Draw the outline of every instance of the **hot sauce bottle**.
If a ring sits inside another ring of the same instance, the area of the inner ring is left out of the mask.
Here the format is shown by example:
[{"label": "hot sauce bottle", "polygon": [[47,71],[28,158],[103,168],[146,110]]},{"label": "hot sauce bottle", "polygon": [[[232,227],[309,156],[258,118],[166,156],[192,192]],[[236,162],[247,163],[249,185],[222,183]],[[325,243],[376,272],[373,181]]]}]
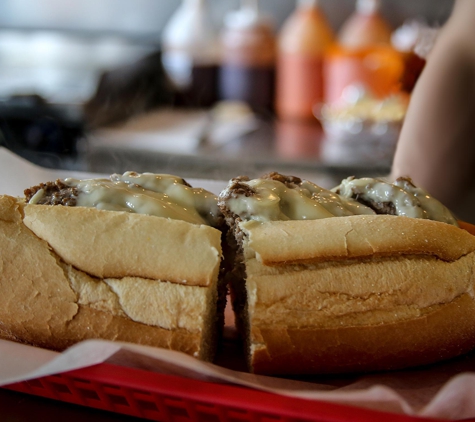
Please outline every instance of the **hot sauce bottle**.
[{"label": "hot sauce bottle", "polygon": [[367,90],[370,95],[383,98],[392,94],[399,89],[400,79],[404,69],[404,64],[400,53],[391,46],[391,28],[379,13],[380,2],[376,0],[358,0],[355,13],[344,23],[338,35],[338,42],[329,51],[325,60],[324,76],[325,80],[325,103],[333,103],[340,100],[346,87],[357,85]]},{"label": "hot sauce bottle", "polygon": [[325,17],[318,5],[318,0],[299,0],[296,9],[287,19],[284,23],[278,38],[276,90],[276,110],[279,118],[300,121],[311,121],[315,119],[313,108],[324,100],[322,68],[324,55],[334,40],[334,34]]},{"label": "hot sauce bottle", "polygon": [[349,48],[358,48],[370,46],[376,44],[389,44],[391,39],[392,32],[392,28],[380,13],[380,8],[381,4],[379,0],[358,0],[356,4],[356,10],[344,23],[339,32],[338,37],[339,43]]}]

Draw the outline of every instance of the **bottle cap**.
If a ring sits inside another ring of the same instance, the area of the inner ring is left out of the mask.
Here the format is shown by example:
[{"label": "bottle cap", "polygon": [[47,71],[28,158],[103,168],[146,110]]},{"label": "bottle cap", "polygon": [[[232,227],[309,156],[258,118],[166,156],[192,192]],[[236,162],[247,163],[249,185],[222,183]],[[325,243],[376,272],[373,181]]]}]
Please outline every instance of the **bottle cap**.
[{"label": "bottle cap", "polygon": [[260,13],[258,7],[258,0],[241,0],[241,5],[240,9],[228,13],[224,18],[224,25],[229,28],[233,28],[237,29],[248,28],[257,25],[263,25],[271,26],[271,21],[263,17]]},{"label": "bottle cap", "polygon": [[376,13],[380,8],[381,4],[380,0],[358,0],[356,5],[356,9],[358,13],[364,14],[368,15]]},{"label": "bottle cap", "polygon": [[320,2],[318,1],[320,0],[298,0],[297,5],[300,9],[300,7],[310,8],[314,8],[318,6]]}]

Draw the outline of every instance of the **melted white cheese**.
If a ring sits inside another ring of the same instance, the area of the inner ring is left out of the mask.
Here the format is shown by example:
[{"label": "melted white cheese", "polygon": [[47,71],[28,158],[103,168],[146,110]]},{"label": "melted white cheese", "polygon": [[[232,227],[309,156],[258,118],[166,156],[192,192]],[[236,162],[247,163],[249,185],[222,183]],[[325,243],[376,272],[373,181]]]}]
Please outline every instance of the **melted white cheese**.
[{"label": "melted white cheese", "polygon": [[365,178],[358,179],[352,178],[347,178],[336,188],[341,196],[348,197],[352,197],[357,193],[359,197],[366,201],[372,201],[382,203],[389,202],[394,205],[396,215],[418,218],[429,219],[444,222],[450,224],[457,225],[456,220],[447,208],[421,188],[417,188],[406,179],[399,179],[392,184],[381,179]]},{"label": "melted white cheese", "polygon": [[[226,201],[227,206],[234,214],[238,215],[244,220],[270,221],[281,220],[298,220],[326,218],[336,216],[347,216],[357,214],[374,214],[374,211],[350,198],[344,198],[328,190],[322,188],[305,180],[300,186],[289,187],[277,180],[255,179],[250,181],[243,182],[253,189],[256,193],[250,196],[240,195],[236,197],[229,197]],[[232,181],[227,189],[219,196],[228,197]]]},{"label": "melted white cheese", "polygon": [[[127,172],[122,175],[116,174],[111,175],[109,179],[89,179],[81,180],[68,178],[63,181],[67,186],[78,188],[77,206],[92,207],[104,210],[123,211],[145,214],[186,221],[191,223],[213,225],[219,214],[217,203],[217,196],[201,188],[193,188],[185,185],[183,179],[172,175],[160,174]],[[37,194],[31,199],[38,202]]]},{"label": "melted white cheese", "polygon": [[349,178],[342,181],[339,186],[331,190],[327,190],[305,180],[301,183],[290,187],[276,180],[258,179],[240,182],[250,187],[254,193],[248,196],[231,192],[234,181],[230,182],[228,186],[220,195],[220,200],[225,202],[228,209],[243,220],[265,221],[319,219],[323,218],[364,214],[376,214],[371,208],[358,202],[354,198],[356,194],[366,202],[387,203],[393,204],[397,215],[415,218],[423,218],[435,220],[457,225],[456,221],[448,209],[420,188],[416,188],[406,180],[399,180],[393,184],[378,179],[366,178],[359,179]]}]

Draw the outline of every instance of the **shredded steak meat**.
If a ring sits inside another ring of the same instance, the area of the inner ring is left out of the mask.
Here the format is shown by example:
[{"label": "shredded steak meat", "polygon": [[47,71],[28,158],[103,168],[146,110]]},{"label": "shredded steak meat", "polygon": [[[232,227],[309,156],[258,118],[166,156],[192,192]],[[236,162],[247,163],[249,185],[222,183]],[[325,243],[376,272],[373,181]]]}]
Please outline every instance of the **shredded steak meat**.
[{"label": "shredded steak meat", "polygon": [[246,184],[241,182],[249,181],[249,178],[245,176],[240,176],[232,179],[232,183],[227,190],[227,195],[223,196],[221,200],[224,201],[231,198],[236,198],[243,195],[247,197],[253,196],[256,192],[253,188]]},{"label": "shredded steak meat", "polygon": [[357,194],[352,198],[354,199],[363,205],[367,206],[373,210],[377,214],[396,215],[396,208],[392,202],[379,202],[362,198]]},{"label": "shredded steak meat", "polygon": [[185,179],[181,178],[180,178],[182,182],[181,184],[183,184],[183,185],[191,188],[193,186],[189,184]]},{"label": "shredded steak meat", "polygon": [[218,201],[218,206],[224,216],[226,223],[231,229],[228,235],[228,242],[233,243],[236,248],[235,241],[241,248],[244,234],[242,232],[239,227],[239,222],[242,221],[240,217],[229,210],[227,206],[227,201],[233,198],[237,198],[240,196],[250,197],[256,194],[255,190],[244,182],[251,180],[246,176],[239,176],[232,179],[232,183],[227,190],[226,195],[221,196]]},{"label": "shredded steak meat", "polygon": [[78,191],[76,187],[70,187],[58,179],[54,182],[39,183],[40,184],[24,190],[25,199],[28,203],[39,190],[44,189],[44,196],[36,203],[43,205],[51,205],[76,206],[76,199],[78,195]]},{"label": "shredded steak meat", "polygon": [[396,184],[405,184],[409,185],[409,186],[414,188],[416,187],[411,178],[409,177],[398,177],[396,180]]},{"label": "shredded steak meat", "polygon": [[[395,205],[391,202],[380,202],[369,199],[364,197],[364,192],[359,190],[356,188],[352,188],[352,193],[351,198],[366,206],[370,208],[377,214],[396,215],[396,209]],[[399,178],[398,181],[403,181],[412,185],[411,179],[407,178]],[[341,194],[340,190],[338,188],[334,193]]]},{"label": "shredded steak meat", "polygon": [[286,176],[276,172],[271,172],[261,177],[262,179],[275,180],[280,182],[290,188],[295,188],[299,186],[302,182],[302,181],[303,180],[298,177],[294,176]]}]

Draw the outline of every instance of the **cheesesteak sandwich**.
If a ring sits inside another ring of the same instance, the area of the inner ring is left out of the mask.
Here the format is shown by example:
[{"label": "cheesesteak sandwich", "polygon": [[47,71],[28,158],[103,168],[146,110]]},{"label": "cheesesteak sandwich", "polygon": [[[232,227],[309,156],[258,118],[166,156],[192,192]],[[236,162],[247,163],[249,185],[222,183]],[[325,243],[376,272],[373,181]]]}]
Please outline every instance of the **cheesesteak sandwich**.
[{"label": "cheesesteak sandwich", "polygon": [[0,195],[0,337],[54,350],[62,350],[81,340],[95,338],[132,342],[182,351],[204,360],[212,360],[223,319],[226,289],[220,277],[222,228],[224,220],[217,206],[217,197],[206,190],[192,187],[181,178],[169,175],[127,172],[122,175],[113,175],[108,179],[75,180],[67,179],[44,183],[26,190],[24,199]]},{"label": "cheesesteak sandwich", "polygon": [[258,179],[234,178],[220,195],[218,203],[230,228],[228,240],[236,250],[235,265],[231,279],[232,303],[244,341],[250,369],[258,374],[307,374],[357,372],[398,369],[435,362],[462,354],[475,348],[475,314],[474,289],[475,237],[460,228],[451,213],[441,204],[407,179],[400,179],[391,184],[382,180],[347,178],[334,190],[326,190],[308,181],[273,173]]}]

